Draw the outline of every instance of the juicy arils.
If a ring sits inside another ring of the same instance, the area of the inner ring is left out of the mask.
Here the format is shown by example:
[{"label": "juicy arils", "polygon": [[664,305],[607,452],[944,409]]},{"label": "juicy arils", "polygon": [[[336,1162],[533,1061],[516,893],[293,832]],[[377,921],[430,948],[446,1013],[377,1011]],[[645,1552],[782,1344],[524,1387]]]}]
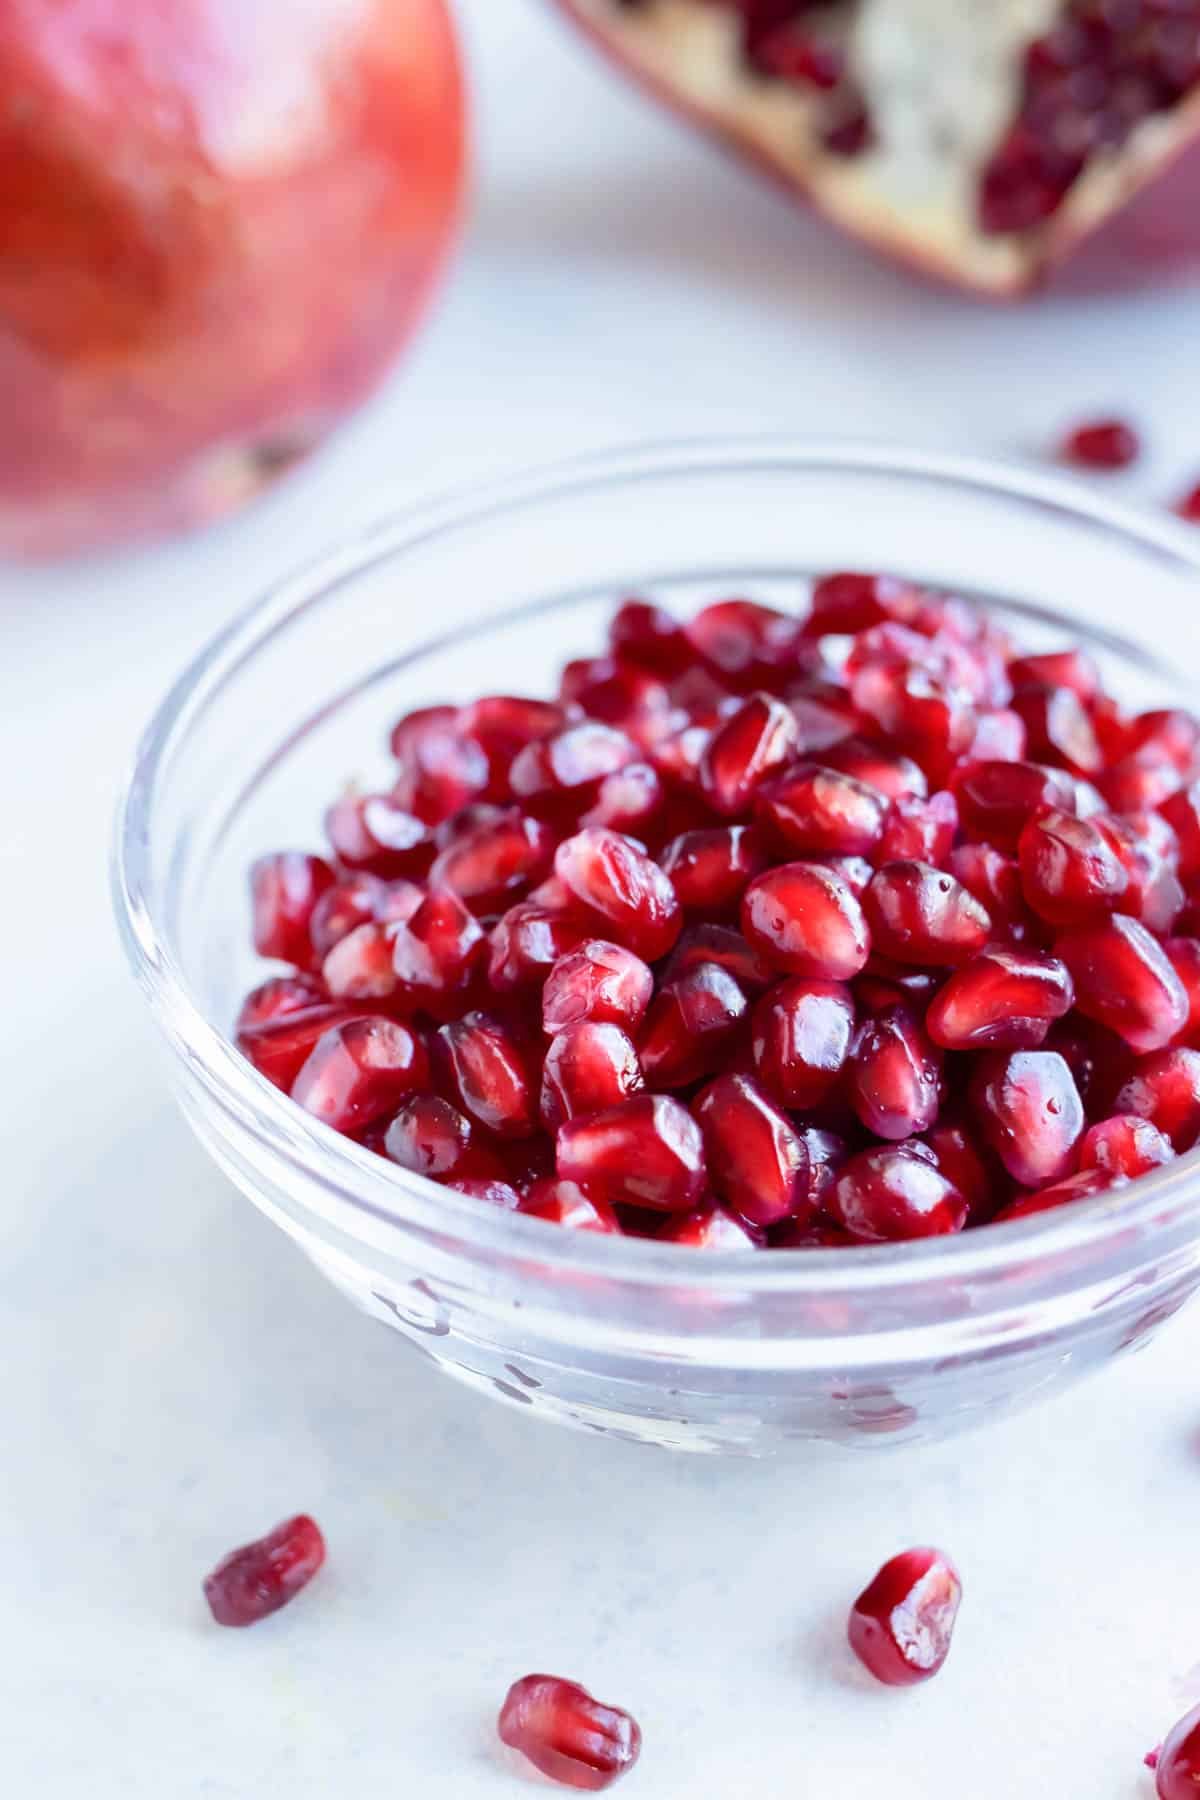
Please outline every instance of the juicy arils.
[{"label": "juicy arils", "polygon": [[555,701],[503,695],[411,712],[390,733],[396,781],[335,799],[325,816],[326,850],[265,854],[251,870],[252,941],[283,968],[249,993],[236,1020],[236,1043],[257,1070],[319,1121],[361,1141],[406,1176],[431,1179],[467,1199],[593,1234],[628,1233],[715,1252],[899,1242],[1052,1210],[1147,1175],[1200,1140],[1200,723],[1178,708],[1128,715],[1083,649],[1022,650],[965,603],[882,576],[844,571],[815,582],[808,609],[787,614],[744,597],[720,600],[684,624],[641,600],[617,611],[605,652],[569,663]]},{"label": "juicy arils", "polygon": [[846,232],[923,270],[992,296],[1019,295],[1037,286],[1092,239],[1083,270],[1089,280],[1122,278],[1200,255],[1200,152],[1187,155],[1200,131],[1200,0],[995,0],[989,5],[931,5],[928,0],[559,0],[616,61],[654,93],[780,179]]}]

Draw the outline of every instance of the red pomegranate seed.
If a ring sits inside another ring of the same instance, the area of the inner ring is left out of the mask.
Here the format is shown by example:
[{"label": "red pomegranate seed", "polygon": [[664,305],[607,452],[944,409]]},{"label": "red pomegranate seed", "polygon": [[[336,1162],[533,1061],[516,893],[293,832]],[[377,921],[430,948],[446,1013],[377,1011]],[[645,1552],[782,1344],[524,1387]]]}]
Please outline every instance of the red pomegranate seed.
[{"label": "red pomegranate seed", "polygon": [[976,1143],[974,1133],[960,1124],[943,1121],[932,1128],[927,1134],[926,1141],[938,1168],[964,1198],[968,1207],[968,1226],[984,1222],[994,1213],[997,1201],[994,1181]]},{"label": "red pomegranate seed", "polygon": [[627,1034],[617,1024],[586,1021],[562,1029],[552,1040],[544,1060],[539,1114],[545,1129],[552,1134],[569,1118],[586,1117],[614,1106],[645,1086],[637,1050]]},{"label": "red pomegranate seed", "polygon": [[814,763],[801,763],[763,786],[756,797],[755,813],[784,850],[854,856],[869,856],[879,843],[889,809],[888,796],[855,777]]},{"label": "red pomegranate seed", "polygon": [[1025,689],[1014,697],[1013,708],[1023,720],[1027,733],[1028,753],[1033,759],[1059,765],[1083,776],[1099,775],[1106,763],[1088,711],[1072,689],[1061,687],[1053,689]]},{"label": "red pomegranate seed", "polygon": [[1200,940],[1192,937],[1178,937],[1167,940],[1162,947],[1183,986],[1188,999],[1189,1013],[1181,1034],[1185,1042],[1192,1044],[1200,1035]]},{"label": "red pomegranate seed", "polygon": [[958,827],[958,809],[954,794],[941,790],[926,800],[914,797],[898,800],[890,812],[878,846],[877,857],[880,864],[897,861],[920,861],[941,867],[950,853]]},{"label": "red pomegranate seed", "polygon": [[1065,811],[1049,810],[1027,822],[1019,842],[1019,862],[1023,891],[1027,902],[1040,917],[1055,925],[1079,925],[1109,915],[1128,887],[1127,871],[1096,820],[1079,818]]},{"label": "red pomegranate seed", "polygon": [[767,858],[757,830],[742,824],[686,831],[668,842],[658,861],[672,883],[680,905],[689,912],[701,912],[711,919],[735,910],[749,881],[766,866]]},{"label": "red pomegranate seed", "polygon": [[391,730],[390,745],[393,756],[402,762],[414,755],[426,737],[436,739],[446,732],[456,730],[460,709],[449,705],[437,705],[415,710],[403,716]]},{"label": "red pomegranate seed", "polygon": [[1132,919],[1119,914],[1097,924],[1076,928],[1060,935],[1054,953],[1067,965],[1075,984],[1077,1010],[1112,1029],[1136,1051],[1149,1052],[1167,1045],[1183,1031],[1188,1019],[1188,1000],[1184,987],[1160,945],[1144,927]]},{"label": "red pomegranate seed", "polygon": [[1159,1800],[1193,1800],[1200,1787],[1200,1705],[1183,1717],[1170,1732],[1158,1752],[1156,1764],[1156,1794]]},{"label": "red pomegranate seed", "polygon": [[401,1106],[388,1125],[384,1138],[384,1154],[400,1167],[435,1181],[448,1181],[465,1178],[502,1179],[504,1170],[497,1156],[479,1141],[476,1128],[462,1112],[437,1095],[430,1093],[413,1095]]},{"label": "red pomegranate seed", "polygon": [[498,1728],[501,1741],[518,1751],[544,1775],[566,1786],[585,1791],[603,1791],[634,1767],[641,1751],[641,1733],[635,1720],[627,1712],[600,1703],[576,1683],[543,1674],[531,1674],[511,1686],[499,1716]]},{"label": "red pomegranate seed", "polygon": [[960,1231],[967,1217],[967,1201],[927,1156],[904,1144],[860,1152],[841,1168],[825,1204],[831,1216],[855,1238],[867,1242],[901,1241]]},{"label": "red pomegranate seed", "polygon": [[1080,700],[1090,704],[1101,692],[1100,674],[1094,658],[1084,649],[1076,647],[1063,650],[1019,657],[1009,663],[1009,676],[1015,691],[1028,687],[1052,688],[1067,687],[1076,693]]},{"label": "red pomegranate seed", "polygon": [[650,1006],[637,1046],[648,1086],[657,1090],[685,1087],[722,1067],[727,1062],[730,1045],[747,1013],[747,999],[735,979],[717,963],[700,964],[662,986]]},{"label": "red pomegranate seed", "polygon": [[840,983],[795,979],[780,983],[760,999],[753,1015],[752,1050],[756,1072],[769,1093],[788,1110],[806,1111],[818,1105],[831,1094],[849,1058],[855,1023],[855,1004],[849,989]]},{"label": "red pomegranate seed", "polygon": [[1181,518],[1190,523],[1200,523],[1200,484],[1193,488],[1177,504],[1176,510]]},{"label": "red pomegranate seed", "polygon": [[550,871],[555,843],[547,825],[511,807],[457,835],[439,854],[430,873],[430,886],[455,891],[476,913],[499,909]]},{"label": "red pomegranate seed", "polygon": [[1170,930],[1184,907],[1187,898],[1178,876],[1179,845],[1175,832],[1162,816],[1153,812],[1098,816],[1094,821],[1123,865],[1128,883],[1117,909],[1136,918],[1158,936]]},{"label": "red pomegranate seed", "polygon": [[926,1681],[938,1673],[948,1656],[962,1595],[961,1579],[949,1558],[934,1548],[916,1548],[890,1558],[855,1602],[849,1617],[848,1635],[851,1648],[871,1674],[888,1686],[906,1686]]},{"label": "red pomegranate seed", "polygon": [[1175,1048],[1161,1051],[1142,1060],[1116,1096],[1115,1111],[1150,1120],[1170,1141],[1177,1152],[1182,1153],[1192,1149],[1200,1136],[1200,1052],[1185,1048]]},{"label": "red pomegranate seed", "polygon": [[310,1516],[300,1514],[282,1523],[264,1537],[228,1554],[204,1581],[204,1593],[216,1624],[229,1627],[247,1627],[285,1607],[312,1579],[325,1561],[326,1549],[320,1529]]},{"label": "red pomegranate seed", "polygon": [[928,796],[928,781],[920,766],[911,758],[892,748],[876,744],[864,738],[850,735],[822,752],[822,766],[847,775],[878,791],[893,801],[909,797],[924,798]]},{"label": "red pomegranate seed", "polygon": [[965,755],[968,760],[974,762],[997,760],[1008,763],[1024,761],[1028,748],[1028,736],[1024,722],[1018,713],[1007,707],[982,710],[977,715],[974,736]]},{"label": "red pomegranate seed", "polygon": [[785,26],[754,42],[753,60],[756,67],[778,79],[826,91],[832,91],[840,85],[846,74],[846,58],[838,45],[821,40],[793,27]]},{"label": "red pomegranate seed", "polygon": [[1155,810],[1184,786],[1184,775],[1172,760],[1156,750],[1141,750],[1127,756],[1112,765],[1097,777],[1097,783],[1109,806],[1116,814]]},{"label": "red pomegranate seed", "polygon": [[789,674],[804,666],[799,623],[795,618],[749,601],[738,599],[708,605],[684,627],[688,641],[705,666],[728,687],[745,693],[759,687],[774,688]]},{"label": "red pomegranate seed", "polygon": [[555,871],[575,900],[605,922],[614,939],[648,962],[655,962],[672,948],[682,927],[682,912],[669,878],[632,841],[607,831],[590,827],[560,844],[555,857]]},{"label": "red pomegranate seed", "polygon": [[560,960],[590,937],[588,922],[567,910],[530,899],[509,909],[496,924],[491,935],[487,978],[495,992],[509,994],[540,986]]},{"label": "red pomegranate seed", "polygon": [[521,1198],[515,1187],[502,1179],[493,1179],[477,1177],[455,1177],[444,1182],[446,1187],[471,1199],[480,1201],[507,1211],[520,1210]]},{"label": "red pomegranate seed", "polygon": [[1179,870],[1184,879],[1190,881],[1200,875],[1200,782],[1193,782],[1166,799],[1162,806],[1162,817],[1174,829],[1179,847]]},{"label": "red pomegranate seed", "polygon": [[323,1003],[292,1011],[271,1021],[238,1030],[236,1040],[239,1050],[263,1076],[284,1091],[289,1093],[296,1078],[319,1039],[333,1027],[355,1017],[355,1009],[343,1004]]},{"label": "red pomegranate seed", "polygon": [[542,996],[543,1027],[549,1036],[585,1022],[615,1024],[632,1033],[640,1025],[653,993],[653,974],[642,960],[620,946],[597,939],[589,939],[556,961],[546,980]]},{"label": "red pomegranate seed", "polygon": [[316,976],[300,974],[272,978],[251,991],[243,1002],[237,1017],[235,1028],[237,1033],[271,1024],[324,1003],[327,997],[323,984]]},{"label": "red pomegranate seed", "polygon": [[421,879],[427,873],[434,854],[433,840],[426,824],[403,809],[391,795],[348,793],[336,802],[325,815],[325,833],[339,863],[346,869],[366,872],[383,879],[404,878]]},{"label": "red pomegranate seed", "polygon": [[510,767],[510,784],[514,796],[535,806],[539,810],[578,812],[595,801],[603,778],[641,759],[637,743],[624,732],[602,722],[584,720],[525,747]]},{"label": "red pomegranate seed", "polygon": [[662,971],[663,981],[674,980],[701,963],[714,962],[727,970],[747,993],[757,993],[769,986],[775,978],[775,973],[766,961],[739,932],[726,925],[703,923],[686,927]]},{"label": "red pomegranate seed", "polygon": [[1075,992],[1067,967],[1055,958],[1037,951],[1004,948],[992,945],[970,963],[954,972],[930,1005],[926,1026],[934,1042],[950,1050],[970,1050],[983,1048],[1034,1049],[1042,1045],[1052,1024],[1071,1010]]},{"label": "red pomegranate seed", "polygon": [[757,1250],[765,1247],[765,1234],[721,1207],[712,1207],[669,1218],[655,1235],[659,1241],[683,1245],[689,1248],[714,1251],[734,1251]]},{"label": "red pomegranate seed", "polygon": [[[392,749],[397,761],[397,779],[391,795],[397,807],[429,825],[435,825],[463,807],[484,797],[489,788],[491,772],[483,746],[462,732],[456,709],[430,709],[423,725],[403,731],[401,726],[393,732]],[[448,711],[449,717],[433,716]]]},{"label": "red pomegranate seed", "polygon": [[911,1012],[903,1006],[895,1006],[870,1019],[861,1029],[848,1072],[847,1091],[851,1106],[864,1126],[880,1139],[901,1140],[926,1130],[937,1117],[941,1098],[941,1057]]},{"label": "red pomegranate seed", "polygon": [[1039,1215],[1076,1202],[1092,1198],[1108,1190],[1112,1184],[1112,1174],[1098,1168],[1088,1168],[1066,1177],[1036,1192],[1025,1194],[1005,1206],[996,1213],[992,1222],[997,1224],[1012,1222]]},{"label": "red pomegranate seed", "polygon": [[725,1074],[710,1084],[697,1099],[693,1110],[703,1132],[710,1176],[717,1193],[739,1215],[764,1228],[789,1218],[810,1219],[815,1208],[811,1195],[811,1172],[807,1146],[789,1120],[771,1102],[755,1082],[743,1075]]},{"label": "red pomegranate seed", "polygon": [[1029,819],[1047,808],[1074,811],[1074,791],[1070,779],[1063,771],[1043,767],[1035,763],[988,760],[968,763],[952,778],[952,790],[957,798],[961,826],[967,837],[1010,855],[1017,854],[1020,836]]},{"label": "red pomegranate seed", "polygon": [[336,882],[334,872],[323,859],[300,852],[282,852],[260,858],[252,867],[250,879],[253,914],[253,943],[259,955],[293,964],[298,968],[309,968],[315,958],[308,930],[319,897]]},{"label": "red pomegranate seed", "polygon": [[992,921],[992,936],[1015,943],[1024,941],[1029,935],[1033,921],[1026,906],[1017,862],[989,845],[979,844],[963,844],[954,848],[946,860],[946,868],[987,910]]},{"label": "red pomegranate seed", "polygon": [[[381,879],[361,871],[325,890],[315,905],[310,919],[309,934],[312,951],[316,959],[323,961],[331,949],[357,927],[378,918],[378,906],[387,889]],[[421,888],[406,883],[414,896],[413,911],[423,896]]]},{"label": "red pomegranate seed", "polygon": [[551,1177],[533,1183],[521,1200],[518,1210],[523,1214],[574,1230],[611,1235],[621,1234],[621,1226],[614,1212],[606,1203],[591,1196],[577,1183]]},{"label": "red pomegranate seed", "polygon": [[712,809],[722,816],[735,817],[746,810],[758,785],[770,774],[784,765],[799,747],[799,731],[793,714],[783,701],[761,691],[750,695],[736,712],[715,731],[701,759],[699,774],[701,790]]},{"label": "red pomegranate seed", "polygon": [[814,586],[811,599],[810,616],[804,627],[808,635],[855,634],[891,620],[908,621],[920,598],[918,591],[904,582],[885,576],[851,572],[841,572],[822,577]]},{"label": "red pomegranate seed", "polygon": [[560,682],[560,695],[573,711],[586,713],[590,718],[612,725],[620,725],[636,736],[635,722],[640,725],[669,712],[672,698],[666,684],[646,669],[605,656],[572,660],[563,669]]},{"label": "red pomegranate seed", "polygon": [[1036,1188],[1059,1179],[1071,1169],[1075,1150],[1086,1124],[1082,1103],[1070,1068],[1062,1056],[1052,1051],[991,1052],[979,1059],[971,1083],[971,1103],[983,1135],[1015,1180],[1024,1186]]},{"label": "red pomegranate seed", "polygon": [[602,780],[594,804],[583,813],[580,821],[583,826],[595,826],[643,837],[658,831],[666,802],[665,787],[658,772],[649,762],[630,763]]},{"label": "red pomegranate seed", "polygon": [[334,1129],[346,1133],[357,1132],[395,1109],[409,1092],[426,1090],[431,1085],[427,1054],[422,1041],[406,1026],[384,1018],[362,1017],[332,1027],[318,1039],[292,1085],[292,1097],[301,1107]]},{"label": "red pomegranate seed", "polygon": [[986,945],[991,931],[991,917],[978,900],[950,874],[917,860],[891,863],[877,870],[864,896],[863,907],[873,942],[882,953],[900,962],[942,966],[966,962]]},{"label": "red pomegranate seed", "polygon": [[473,1012],[443,1025],[436,1035],[440,1062],[459,1105],[477,1123],[500,1138],[524,1138],[536,1131],[538,1081],[526,1052],[510,1028],[500,1020],[483,1012]]},{"label": "red pomegranate seed", "polygon": [[558,1175],[579,1182],[614,1204],[624,1203],[657,1211],[686,1212],[696,1207],[704,1186],[703,1140],[698,1126],[681,1104],[669,1096],[640,1095],[592,1117],[567,1121],[558,1132],[556,1149]]},{"label": "red pomegranate seed", "polygon": [[649,602],[633,599],[622,604],[613,617],[608,631],[612,652],[618,659],[628,661],[668,678],[685,672],[693,661],[693,654],[683,629],[669,613]]},{"label": "red pomegranate seed", "polygon": [[1078,1161],[1081,1170],[1098,1169],[1115,1178],[1131,1180],[1173,1159],[1175,1152],[1170,1142],[1150,1120],[1129,1114],[1114,1116],[1094,1125],[1086,1132],[1081,1144]]},{"label": "red pomegranate seed", "polygon": [[873,664],[862,669],[854,678],[850,692],[857,710],[873,721],[905,751],[916,758],[935,787],[944,784],[960,759],[971,750],[977,727],[976,709],[959,688],[915,666],[896,668]]},{"label": "red pomegranate seed", "polygon": [[765,872],[751,883],[742,899],[741,920],[745,938],[776,967],[786,972],[839,981],[850,979],[864,968],[870,951],[870,937],[860,904],[845,881],[820,865],[787,863]]},{"label": "red pomegranate seed", "polygon": [[392,950],[399,993],[413,1006],[440,1013],[466,995],[480,971],[486,955],[486,944],[480,925],[459,897],[443,889],[431,891],[408,921],[396,929]]},{"label": "red pomegranate seed", "polygon": [[397,979],[394,964],[394,944],[395,928],[368,922],[359,926],[335,944],[326,957],[322,966],[322,976],[329,993],[334,998],[351,1000],[384,999],[396,993]]},{"label": "red pomegranate seed", "polygon": [[1062,460],[1094,470],[1110,471],[1126,469],[1138,460],[1142,446],[1136,430],[1126,421],[1114,418],[1086,422],[1072,429],[1061,443]]},{"label": "red pomegranate seed", "polygon": [[484,697],[465,707],[459,716],[458,727],[462,735],[475,741],[483,749],[490,771],[488,792],[490,799],[507,800],[510,794],[508,771],[515,758],[526,745],[547,737],[568,723],[566,709],[560,704],[540,699],[506,695]]},{"label": "red pomegranate seed", "polygon": [[1200,719],[1193,713],[1177,708],[1151,710],[1137,716],[1129,725],[1128,744],[1130,754],[1156,756],[1173,763],[1180,772],[1189,774],[1200,752]]}]

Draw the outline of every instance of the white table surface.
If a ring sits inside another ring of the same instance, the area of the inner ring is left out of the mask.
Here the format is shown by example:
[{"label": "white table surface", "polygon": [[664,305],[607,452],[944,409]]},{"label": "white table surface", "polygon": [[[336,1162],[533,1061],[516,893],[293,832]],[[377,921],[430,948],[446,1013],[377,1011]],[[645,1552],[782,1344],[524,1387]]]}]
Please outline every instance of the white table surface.
[{"label": "white table surface", "polygon": [[[748,429],[858,432],[1018,454],[1078,414],[1133,405],[1152,429],[1156,454],[1124,487],[1149,502],[1200,471],[1195,292],[994,312],[913,285],[838,245],[623,89],[532,0],[463,0],[478,103],[479,182],[463,255],[430,329],[379,399],[321,457],[251,515],[190,542],[60,570],[0,573],[4,1202],[0,1212],[0,1347],[4,1370],[0,1538],[0,1785],[6,1795],[141,1800],[350,1794],[485,1800],[532,1791],[495,1749],[491,1722],[508,1680],[532,1667],[568,1673],[639,1714],[647,1749],[627,1792],[653,1800],[1134,1800],[1150,1791],[1139,1758],[1200,1687],[1189,1671],[1200,1657],[1200,1310],[1099,1381],[981,1438],[895,1455],[813,1453],[785,1467],[689,1461],[553,1430],[458,1389],[349,1307],[209,1165],[168,1101],[157,1045],[117,949],[104,879],[110,808],[138,726],[184,658],[269,577],[389,499],[625,438]],[[884,1555],[913,1541],[943,1541],[963,1566],[968,1595],[950,1665],[930,1688],[898,1696],[865,1683],[840,1645],[846,1603]],[[221,1552],[300,1506],[317,1513],[332,1545],[330,1569],[299,1604],[260,1631],[222,1634],[206,1621],[198,1581]]]}]

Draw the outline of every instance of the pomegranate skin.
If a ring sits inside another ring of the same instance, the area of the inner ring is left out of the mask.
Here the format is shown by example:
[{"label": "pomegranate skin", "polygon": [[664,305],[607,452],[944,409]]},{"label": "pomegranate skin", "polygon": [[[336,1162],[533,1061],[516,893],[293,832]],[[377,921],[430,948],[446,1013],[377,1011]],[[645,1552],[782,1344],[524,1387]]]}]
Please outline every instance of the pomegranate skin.
[{"label": "pomegranate skin", "polygon": [[42,557],[201,523],[235,507],[320,440],[375,387],[422,313],[456,222],[464,164],[463,89],[445,0],[309,0],[303,8],[239,7],[230,0],[182,0],[165,10],[153,0],[87,0],[68,8],[11,0],[0,19],[0,385],[8,400],[0,427],[0,549]]}]

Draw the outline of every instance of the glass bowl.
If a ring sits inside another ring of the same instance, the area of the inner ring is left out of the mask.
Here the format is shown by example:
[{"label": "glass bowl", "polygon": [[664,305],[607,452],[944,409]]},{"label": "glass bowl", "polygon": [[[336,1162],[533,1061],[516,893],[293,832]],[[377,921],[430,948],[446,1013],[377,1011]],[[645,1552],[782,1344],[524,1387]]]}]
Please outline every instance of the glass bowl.
[{"label": "glass bowl", "polygon": [[445,1371],[532,1414],[679,1449],[763,1455],[797,1439],[877,1446],[954,1433],[1045,1394],[1142,1341],[1200,1285],[1200,1168],[1187,1156],[1122,1191],[1020,1223],[894,1247],[736,1254],[581,1234],[493,1209],[404,1173],[305,1115],[241,1058],[227,1034],[242,993],[262,975],[248,943],[247,864],[266,848],[319,845],[322,804],[348,775],[385,775],[387,726],[410,707],[492,691],[550,692],[561,661],[599,645],[612,602],[635,591],[682,611],[735,590],[794,606],[810,573],[841,567],[877,567],[983,599],[1034,647],[1086,641],[1122,694],[1141,707],[1194,695],[1200,540],[1180,524],[1124,511],[1057,476],[932,455],[850,445],[756,442],[642,449],[593,459],[392,518],[284,582],[212,643],[169,694],[145,735],[117,823],[116,904],[132,964],[170,1048],[178,1098],[194,1130],[232,1180],[358,1305]]}]

